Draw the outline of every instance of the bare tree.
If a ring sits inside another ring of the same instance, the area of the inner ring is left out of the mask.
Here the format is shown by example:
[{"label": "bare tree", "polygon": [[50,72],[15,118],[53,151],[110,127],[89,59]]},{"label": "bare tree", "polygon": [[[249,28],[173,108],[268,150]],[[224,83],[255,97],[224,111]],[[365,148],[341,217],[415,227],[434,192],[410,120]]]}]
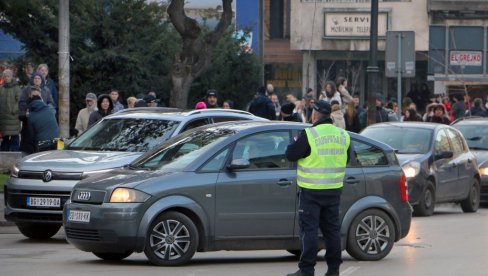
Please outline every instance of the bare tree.
[{"label": "bare tree", "polygon": [[185,14],[184,7],[184,0],[172,0],[167,10],[171,21],[175,28],[182,38],[182,49],[176,56],[170,74],[171,85],[170,100],[170,106],[175,107],[186,108],[190,89],[192,82],[208,69],[211,64],[212,58],[212,53],[214,48],[232,22],[233,15],[232,6],[232,0],[222,0],[223,10],[220,20],[214,30],[204,35],[202,34],[202,30],[196,20],[189,17]]}]

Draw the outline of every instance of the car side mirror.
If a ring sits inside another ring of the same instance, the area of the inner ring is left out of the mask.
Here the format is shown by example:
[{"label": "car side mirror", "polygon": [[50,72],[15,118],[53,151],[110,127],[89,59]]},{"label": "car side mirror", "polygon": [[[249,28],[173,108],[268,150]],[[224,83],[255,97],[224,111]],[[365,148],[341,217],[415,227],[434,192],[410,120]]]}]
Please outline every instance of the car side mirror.
[{"label": "car side mirror", "polygon": [[444,151],[437,153],[435,156],[436,159],[440,159],[451,158],[453,157],[453,152],[451,151]]},{"label": "car side mirror", "polygon": [[250,163],[249,160],[245,159],[233,159],[229,165],[227,165],[227,169],[232,170],[245,169],[250,167]]}]

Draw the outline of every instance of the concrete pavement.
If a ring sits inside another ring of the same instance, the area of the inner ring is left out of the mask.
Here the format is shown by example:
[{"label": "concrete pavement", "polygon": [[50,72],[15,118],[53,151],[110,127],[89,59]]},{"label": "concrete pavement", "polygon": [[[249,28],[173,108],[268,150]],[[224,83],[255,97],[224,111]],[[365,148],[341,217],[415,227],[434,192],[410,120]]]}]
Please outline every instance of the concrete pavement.
[{"label": "concrete pavement", "polygon": [[15,225],[14,223],[6,221],[4,217],[4,207],[5,209],[4,200],[4,194],[2,191],[0,194],[0,227],[5,226],[11,226]]}]

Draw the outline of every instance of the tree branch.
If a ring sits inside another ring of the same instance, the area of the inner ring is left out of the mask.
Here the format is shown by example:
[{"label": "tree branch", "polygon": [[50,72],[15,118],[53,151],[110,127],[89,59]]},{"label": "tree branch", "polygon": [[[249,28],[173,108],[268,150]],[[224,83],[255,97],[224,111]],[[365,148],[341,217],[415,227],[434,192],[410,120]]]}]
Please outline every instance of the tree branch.
[{"label": "tree branch", "polygon": [[172,0],[167,10],[171,21],[178,32],[184,38],[197,39],[201,31],[197,21],[187,16],[186,15],[184,9],[184,0]]},{"label": "tree branch", "polygon": [[233,18],[232,3],[233,0],[222,0],[223,4],[223,12],[218,24],[214,30],[209,34],[207,39],[207,43],[214,45],[218,42],[225,32],[231,23]]}]

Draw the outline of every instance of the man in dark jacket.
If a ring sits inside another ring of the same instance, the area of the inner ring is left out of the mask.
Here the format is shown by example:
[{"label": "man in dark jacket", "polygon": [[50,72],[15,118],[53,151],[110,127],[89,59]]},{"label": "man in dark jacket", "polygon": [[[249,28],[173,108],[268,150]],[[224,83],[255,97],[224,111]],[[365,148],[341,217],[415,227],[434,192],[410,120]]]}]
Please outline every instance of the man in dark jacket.
[{"label": "man in dark jacket", "polygon": [[386,109],[383,106],[384,99],[383,94],[378,92],[377,94],[376,92],[376,123],[387,122],[389,121],[388,113]]},{"label": "man in dark jacket", "polygon": [[302,122],[298,114],[299,113],[294,113],[293,111],[295,108],[296,107],[294,103],[288,103],[281,106],[281,116],[283,121],[287,121]]},{"label": "man in dark jacket", "polygon": [[103,94],[98,97],[97,104],[97,106],[98,110],[91,113],[89,119],[88,123],[88,127],[89,127],[97,122],[104,117],[113,113],[114,109],[114,105],[112,100],[110,96],[106,94]]},{"label": "man in dark jacket", "polygon": [[28,106],[29,111],[28,120],[28,132],[25,152],[30,153],[37,152],[39,142],[46,141],[51,141],[59,135],[59,128],[55,116],[55,112],[53,108],[44,103],[40,95],[40,91],[36,88],[32,88]]},{"label": "man in dark jacket", "polygon": [[257,116],[271,120],[276,120],[276,115],[274,105],[270,99],[266,96],[266,91],[264,87],[260,87],[256,96],[249,106],[249,112]]},{"label": "man in dark jacket", "polygon": [[43,76],[45,81],[44,85],[50,90],[54,103],[54,107],[57,107],[58,103],[58,92],[56,86],[56,84],[53,79],[49,77],[49,69],[47,64],[40,64],[37,69],[38,72]]}]

